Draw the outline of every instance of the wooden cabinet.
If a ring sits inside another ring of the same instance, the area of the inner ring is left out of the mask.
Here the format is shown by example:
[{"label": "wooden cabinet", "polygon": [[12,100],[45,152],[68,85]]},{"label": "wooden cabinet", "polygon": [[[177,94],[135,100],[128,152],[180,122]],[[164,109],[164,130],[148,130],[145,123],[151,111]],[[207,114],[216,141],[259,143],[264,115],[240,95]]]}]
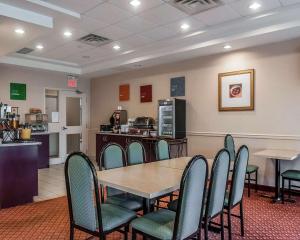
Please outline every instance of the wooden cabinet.
[{"label": "wooden cabinet", "polygon": [[32,140],[39,142],[43,143],[42,144],[38,146],[38,152],[39,156],[38,161],[38,169],[49,168],[49,158],[50,154],[49,145],[49,134],[45,133],[46,134],[33,134],[31,138],[32,138]]}]

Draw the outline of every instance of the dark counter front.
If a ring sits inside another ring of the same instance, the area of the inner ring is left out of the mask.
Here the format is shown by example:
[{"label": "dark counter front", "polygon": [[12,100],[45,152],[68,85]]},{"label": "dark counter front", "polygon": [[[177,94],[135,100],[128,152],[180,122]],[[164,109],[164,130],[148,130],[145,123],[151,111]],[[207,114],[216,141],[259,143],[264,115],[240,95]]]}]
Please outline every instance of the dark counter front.
[{"label": "dark counter front", "polygon": [[33,143],[31,144],[4,144],[0,145],[0,208],[6,208],[14,206],[32,202],[34,196],[38,195],[38,150],[40,143]]},{"label": "dark counter front", "polygon": [[41,145],[39,145],[39,150],[38,169],[49,168],[50,149],[49,144],[49,140],[50,138],[49,133],[33,133],[32,136],[32,140],[39,142],[41,142]]},{"label": "dark counter front", "polygon": [[[155,152],[155,145],[157,141],[162,138],[154,137],[147,137],[140,135],[122,134],[106,133],[100,132],[96,134],[96,161],[99,162],[100,155],[103,147],[111,142],[118,143],[125,149],[130,142],[135,141],[140,141],[145,148],[146,154],[146,162],[156,161]],[[181,139],[166,139],[170,145],[171,151],[171,157],[178,157],[183,155],[187,155],[187,138]]]}]

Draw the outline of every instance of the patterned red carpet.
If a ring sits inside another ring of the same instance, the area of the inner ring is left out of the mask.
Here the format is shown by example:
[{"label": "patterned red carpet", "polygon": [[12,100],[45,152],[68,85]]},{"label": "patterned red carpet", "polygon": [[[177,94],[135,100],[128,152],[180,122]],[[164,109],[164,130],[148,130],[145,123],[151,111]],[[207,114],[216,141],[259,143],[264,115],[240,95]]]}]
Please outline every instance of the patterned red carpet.
[{"label": "patterned red carpet", "polygon": [[[69,239],[68,211],[66,197],[56,199],[22,206],[8,209],[2,209],[0,212],[0,240],[24,239],[29,240],[44,239]],[[245,197],[245,230],[246,234],[244,238],[239,236],[239,228],[238,221],[234,219],[234,224],[233,228],[234,234],[233,239],[280,240],[300,240],[300,199],[297,199],[297,203],[292,204],[288,203],[284,205],[280,204],[271,204],[268,199],[262,198],[254,195],[250,198]],[[121,235],[117,233],[112,233],[106,240],[112,240],[121,239]],[[88,235],[76,231],[75,239],[86,239]],[[216,234],[211,234],[209,239],[220,239],[220,236]]]}]

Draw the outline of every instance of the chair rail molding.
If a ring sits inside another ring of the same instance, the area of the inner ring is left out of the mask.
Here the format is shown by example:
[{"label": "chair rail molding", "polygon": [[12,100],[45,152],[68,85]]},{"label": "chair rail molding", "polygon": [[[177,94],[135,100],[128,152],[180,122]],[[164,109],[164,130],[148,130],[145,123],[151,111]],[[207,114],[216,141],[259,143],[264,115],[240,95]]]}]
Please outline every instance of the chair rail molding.
[{"label": "chair rail molding", "polygon": [[[230,133],[233,137],[239,138],[258,139],[262,139],[281,140],[289,140],[300,141],[300,135],[276,134],[272,134],[252,133]],[[210,132],[192,131],[187,131],[187,135],[189,136],[193,136],[212,137],[226,137],[224,136],[229,133],[226,132]]]}]

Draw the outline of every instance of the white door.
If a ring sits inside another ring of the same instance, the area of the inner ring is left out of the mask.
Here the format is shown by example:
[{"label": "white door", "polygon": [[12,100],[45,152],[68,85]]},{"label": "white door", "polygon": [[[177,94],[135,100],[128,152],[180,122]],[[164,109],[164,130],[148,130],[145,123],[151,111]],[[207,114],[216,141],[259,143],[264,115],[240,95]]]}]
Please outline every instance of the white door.
[{"label": "white door", "polygon": [[86,117],[86,110],[87,102],[86,95],[81,93],[76,93],[75,91],[65,90],[58,90],[58,113],[55,121],[51,117],[52,121],[48,126],[49,132],[58,135],[57,144],[53,143],[53,145],[57,145],[58,156],[50,158],[50,164],[57,164],[64,163],[69,153],[76,151],[80,151],[86,153],[87,132]]},{"label": "white door", "polygon": [[59,98],[59,113],[61,121],[60,122],[60,135],[59,139],[60,145],[60,156],[63,162],[64,162],[69,154],[76,151],[86,152],[87,131],[86,126],[86,101],[87,103],[86,95],[82,93],[78,93],[71,91],[60,91]]}]

